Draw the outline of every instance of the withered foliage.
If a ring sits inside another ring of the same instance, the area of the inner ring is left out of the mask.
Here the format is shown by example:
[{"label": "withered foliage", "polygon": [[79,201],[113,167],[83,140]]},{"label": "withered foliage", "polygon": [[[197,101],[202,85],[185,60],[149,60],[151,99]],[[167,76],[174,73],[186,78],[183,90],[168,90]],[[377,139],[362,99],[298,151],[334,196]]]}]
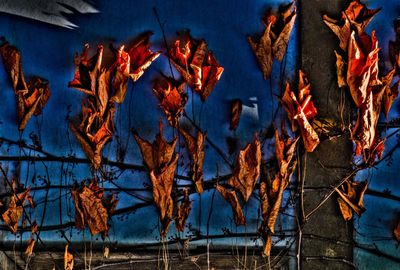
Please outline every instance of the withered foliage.
[{"label": "withered foliage", "polygon": [[49,82],[45,79],[38,77],[33,77],[26,83],[22,68],[21,55],[18,49],[7,42],[4,42],[0,47],[0,54],[2,57],[4,66],[12,85],[16,99],[17,109],[18,130],[24,130],[30,118],[34,115],[40,115],[50,96]]},{"label": "withered foliage", "polygon": [[134,132],[135,139],[139,146],[142,155],[143,161],[148,170],[152,186],[153,201],[159,212],[160,219],[162,226],[160,234],[163,239],[166,235],[170,224],[173,219],[173,202],[171,195],[175,171],[176,169],[179,156],[175,151],[175,146],[178,138],[174,138],[172,142],[169,143],[164,139],[162,129],[162,123],[160,120],[160,131],[153,143],[148,142],[147,140],[143,139]]},{"label": "withered foliage", "polygon": [[175,224],[177,231],[182,232],[184,231],[184,229],[186,222],[191,210],[191,205],[192,203],[189,198],[189,189],[184,189],[183,192],[183,199],[181,203],[177,207],[177,213],[175,219]]},{"label": "withered foliage", "polygon": [[363,200],[364,194],[368,187],[368,181],[360,182],[352,182],[348,181],[339,188],[334,188],[339,195],[338,201],[343,218],[347,221],[351,220],[353,211],[359,216],[365,211]]},{"label": "withered foliage", "polygon": [[264,241],[263,255],[269,257],[272,245],[272,234],[274,233],[276,220],[278,216],[281,205],[283,192],[288,185],[291,177],[296,167],[297,162],[294,158],[294,155],[299,138],[292,139],[287,135],[285,130],[282,130],[282,136],[280,136],[277,128],[275,131],[275,143],[276,155],[278,163],[278,169],[279,169],[274,178],[272,178],[268,172],[263,172],[261,179],[259,192],[261,207],[263,221],[259,229]]},{"label": "withered foliage", "polygon": [[380,10],[381,9],[377,9],[373,10],[369,9],[359,0],[353,0],[350,4],[348,8],[343,12],[340,20],[337,20],[330,18],[326,15],[322,16],[325,23],[338,37],[340,41],[340,47],[346,52],[349,43],[349,39],[353,28],[356,30],[358,35],[363,35],[365,28]]},{"label": "withered foliage", "polygon": [[202,101],[204,102],[212,92],[216,84],[219,80],[223,72],[224,68],[219,65],[213,53],[209,50],[205,41],[192,38],[189,33],[184,33],[182,40],[177,39],[168,54],[171,62],[182,76],[192,90],[199,94]]},{"label": "withered foliage", "polygon": [[[364,162],[370,165],[375,162],[376,158],[381,158],[384,148],[384,140],[381,139],[377,131],[378,120],[382,110],[387,118],[390,109],[395,99],[398,95],[398,83],[391,87],[393,77],[396,71],[396,66],[384,76],[380,77],[378,64],[379,60],[379,51],[378,42],[374,31],[369,35],[365,32],[365,28],[368,24],[379,11],[379,9],[371,10],[358,0],[353,0],[347,9],[343,13],[341,21],[336,21],[324,16],[324,21],[333,31],[339,37],[341,50],[342,49],[344,53],[336,53],[337,60],[337,64],[338,83],[340,87],[348,87],[353,100],[358,110],[358,119],[352,131],[352,138],[356,145],[355,154],[363,156]],[[343,59],[347,58],[347,62]]]},{"label": "withered foliage", "polygon": [[74,78],[68,85],[89,95],[82,103],[82,111],[78,123],[71,123],[70,127],[77,139],[86,155],[91,161],[94,169],[99,169],[102,159],[101,152],[106,143],[110,141],[114,132],[114,120],[115,106],[114,102],[119,103],[123,102],[127,93],[128,79],[130,78],[134,81],[138,80],[143,73],[160,54],[153,52],[149,49],[149,39],[150,33],[141,37],[138,41],[128,48],[128,52],[125,51],[125,46],[121,46],[116,52],[114,63],[110,67],[103,66],[103,46],[98,46],[96,54],[89,58],[89,45],[86,43],[81,54],[75,56],[75,64],[76,68]]},{"label": "withered foliage", "polygon": [[281,6],[278,14],[273,14],[269,11],[263,16],[262,21],[265,27],[265,29],[262,35],[258,41],[253,40],[251,37],[248,37],[248,41],[255,55],[265,80],[271,76],[273,59],[280,61],[282,61],[285,55],[290,37],[296,18],[296,8],[293,2],[285,6]]},{"label": "withered foliage", "polygon": [[65,247],[64,258],[64,270],[73,270],[74,264],[74,257],[70,252],[69,254],[68,247],[68,243]]},{"label": "withered foliage", "polygon": [[111,100],[121,104],[124,100],[127,92],[128,86],[128,78],[135,82],[141,77],[147,68],[151,65],[153,61],[159,57],[160,52],[153,52],[150,48],[149,38],[152,34],[151,32],[147,32],[142,35],[134,42],[131,45],[125,46],[124,45],[119,48],[117,53],[116,68],[116,72],[113,81],[112,85],[115,92]]},{"label": "withered foliage", "polygon": [[174,127],[177,127],[179,123],[179,119],[183,112],[185,106],[187,102],[187,95],[185,92],[185,83],[178,82],[173,79],[168,77],[161,80],[156,81],[153,87],[153,91],[160,103],[159,106],[164,112],[170,125]]},{"label": "withered foliage", "polygon": [[230,110],[230,129],[232,130],[236,130],[239,124],[240,119],[243,105],[241,100],[240,99],[236,99],[231,102]]},{"label": "withered foliage", "polygon": [[32,255],[35,244],[34,236],[37,232],[38,230],[38,226],[35,220],[31,225],[31,235],[29,240],[28,241],[27,247],[25,251],[25,253],[27,256],[31,256]]},{"label": "withered foliage", "polygon": [[233,213],[234,217],[234,221],[237,226],[246,224],[246,221],[243,213],[242,208],[239,202],[239,200],[235,191],[234,190],[230,190],[226,188],[221,185],[217,185],[216,188],[222,196],[231,206]]},{"label": "withered foliage", "polygon": [[24,211],[24,206],[27,201],[33,209],[35,206],[33,200],[30,194],[30,189],[28,188],[23,193],[16,194],[14,189],[13,191],[14,193],[9,200],[8,204],[2,205],[3,207],[1,217],[4,222],[15,235],[17,232],[19,220],[20,220]]},{"label": "withered foliage", "polygon": [[197,138],[194,137],[188,132],[183,129],[179,129],[179,131],[184,138],[188,151],[190,155],[191,170],[190,172],[191,178],[195,185],[196,192],[201,193],[203,192],[203,173],[204,151],[204,146],[206,139],[207,134],[200,131],[197,132]]},{"label": "withered foliage", "polygon": [[97,181],[93,179],[87,186],[82,183],[80,187],[74,187],[71,191],[72,198],[75,206],[75,226],[79,229],[84,229],[87,225],[92,235],[101,233],[103,239],[107,236],[109,228],[108,219],[116,207],[117,201],[112,194],[110,199],[103,198],[104,190],[98,186]]},{"label": "withered foliage", "polygon": [[255,135],[253,142],[246,145],[244,149],[240,150],[232,176],[228,180],[228,184],[235,189],[241,193],[246,203],[249,199],[257,182],[260,175],[261,155],[261,145],[259,139]]},{"label": "withered foliage", "polygon": [[300,69],[299,74],[299,80],[297,96],[291,89],[289,83],[287,83],[286,88],[284,94],[280,99],[281,103],[288,115],[288,117],[292,124],[292,130],[296,131],[299,127],[305,148],[307,152],[313,152],[318,145],[320,141],[318,135],[310,123],[317,114],[317,110],[314,105],[311,99],[310,88],[310,84],[304,73]]}]

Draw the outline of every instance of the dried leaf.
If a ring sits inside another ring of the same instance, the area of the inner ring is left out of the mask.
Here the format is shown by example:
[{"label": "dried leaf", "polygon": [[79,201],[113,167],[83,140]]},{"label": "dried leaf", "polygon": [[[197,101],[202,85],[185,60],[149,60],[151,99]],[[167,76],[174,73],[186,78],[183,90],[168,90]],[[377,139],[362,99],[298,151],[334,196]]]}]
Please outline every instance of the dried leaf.
[{"label": "dried leaf", "polygon": [[399,94],[399,88],[400,80],[399,80],[391,87],[386,87],[386,89],[383,96],[383,110],[385,114],[386,119],[388,119],[389,115],[389,112],[393,104],[393,103],[398,96]]},{"label": "dried leaf", "polygon": [[262,174],[259,192],[261,207],[263,221],[259,230],[264,240],[263,256],[269,256],[272,244],[271,237],[275,230],[275,224],[280,210],[283,192],[287,186],[298,162],[293,158],[299,138],[291,139],[283,129],[283,136],[279,136],[278,130],[275,130],[275,140],[276,158],[277,156],[279,170],[272,181],[270,174],[266,172]]},{"label": "dried leaf", "polygon": [[184,230],[185,224],[191,210],[191,202],[189,198],[189,189],[184,189],[183,192],[183,199],[179,206],[177,208],[177,214],[175,218],[175,225],[178,232],[184,232]]},{"label": "dried leaf", "polygon": [[[79,126],[73,123],[70,123],[70,128],[76,137],[81,146],[82,149],[86,155],[91,161],[94,169],[98,169],[100,167],[102,159],[101,152],[106,143],[112,138],[114,131],[114,121],[115,105],[112,103],[108,103],[103,115],[93,109],[93,105],[83,103],[82,106],[83,115],[81,118],[81,122]],[[88,115],[84,115],[86,111]]]},{"label": "dried leaf", "polygon": [[88,58],[89,52],[89,44],[85,44],[82,50],[81,55],[75,54],[74,61],[76,67],[75,70],[75,74],[73,80],[69,82],[68,87],[74,88],[85,93],[89,95],[96,95],[96,87],[98,74],[101,70],[103,51],[103,46],[98,46],[96,54],[90,58]]},{"label": "dried leaf", "polygon": [[178,154],[174,154],[174,156],[170,162],[156,171],[160,172],[153,171],[155,170],[150,171],[150,179],[152,183],[153,197],[154,203],[157,208],[159,212],[161,224],[162,226],[160,234],[163,239],[166,235],[170,224],[173,219],[173,201],[171,197],[171,194],[175,171],[176,169],[179,156]]},{"label": "dried leaf", "polygon": [[73,270],[74,264],[74,258],[72,254],[68,252],[68,243],[65,247],[64,260],[64,270]]},{"label": "dried leaf", "polygon": [[179,129],[179,131],[183,136],[188,149],[190,155],[191,169],[191,178],[195,185],[196,192],[201,193],[203,192],[203,174],[204,150],[204,146],[206,139],[207,134],[198,131],[196,139],[189,133],[183,129]]},{"label": "dried leaf", "polygon": [[105,203],[103,201],[103,189],[99,188],[96,181],[92,179],[92,182],[87,186],[78,187],[74,187],[71,191],[72,198],[74,202],[76,212],[75,217],[75,224],[77,228],[84,229],[87,225],[92,235],[101,233],[103,238],[107,236],[109,228],[108,223],[108,219],[110,215],[110,209],[106,207]]},{"label": "dried leaf", "polygon": [[300,69],[299,75],[299,79],[298,92],[297,96],[291,91],[289,83],[287,84],[285,92],[283,96],[279,99],[281,103],[288,115],[288,117],[292,124],[292,129],[293,131],[297,130],[296,125],[299,127],[301,133],[305,148],[309,152],[313,152],[318,145],[320,141],[318,135],[313,128],[309,122],[317,115],[317,111],[311,99],[310,90],[310,84],[304,73]]},{"label": "dried leaf", "polygon": [[363,200],[364,194],[368,187],[368,181],[360,182],[351,182],[347,181],[346,184],[346,188],[342,185],[341,189],[335,188],[340,197],[338,200],[340,208],[343,218],[347,221],[351,220],[352,216],[352,210],[359,216],[365,211]]},{"label": "dried leaf", "polygon": [[280,14],[276,15],[268,13],[261,19],[265,26],[265,29],[260,39],[256,41],[249,37],[247,39],[255,55],[263,75],[264,79],[268,79],[270,77],[272,70],[272,65],[273,59],[277,59],[278,61],[282,61],[286,53],[287,47],[297,14],[296,13],[296,7],[294,7],[294,2],[292,2],[286,6]]},{"label": "dried leaf", "polygon": [[107,259],[109,258],[109,247],[107,246],[105,246],[103,252],[103,257]]},{"label": "dried leaf", "polygon": [[239,124],[240,118],[242,111],[242,102],[240,99],[236,99],[231,102],[230,121],[230,129],[232,130],[236,130]]},{"label": "dried leaf", "polygon": [[197,40],[192,38],[188,32],[183,41],[182,45],[180,40],[175,41],[174,45],[168,55],[171,62],[182,76],[189,86],[194,91],[199,94],[202,101],[204,102],[209,96],[222,75],[224,68],[218,64],[212,52],[208,48],[206,42],[203,40]]},{"label": "dried leaf", "polygon": [[156,96],[160,102],[160,106],[163,110],[166,115],[168,121],[173,127],[177,127],[179,123],[179,119],[183,112],[185,106],[187,102],[187,95],[184,91],[185,83],[180,83],[171,78],[167,78],[164,80],[158,80],[153,87],[153,91]]},{"label": "dried leaf", "polygon": [[[4,222],[10,229],[14,234],[16,234],[18,227],[18,223],[23,213],[23,208],[27,200],[30,203],[32,203],[32,199],[30,197],[30,189],[28,189],[24,191],[24,192],[17,195],[16,194],[12,195],[9,203],[6,210],[2,213],[2,218]],[[35,206],[31,204],[31,208]]]},{"label": "dried leaf", "polygon": [[216,188],[225,200],[231,205],[235,223],[237,226],[246,224],[246,221],[236,193],[234,190],[229,190],[220,185],[217,185]]},{"label": "dried leaf", "polygon": [[[151,51],[149,41],[150,37],[152,34],[151,32],[147,32],[139,37],[131,46],[122,46],[117,50],[115,67],[116,65],[116,70],[112,85],[115,92],[113,94],[110,100],[114,101],[118,103],[123,103],[127,92],[128,86],[128,78],[131,78],[133,82],[136,82],[143,74],[153,61],[157,59],[161,52],[155,52]],[[124,51],[126,47],[127,51]]]},{"label": "dried leaf", "polygon": [[48,80],[38,77],[34,77],[26,84],[22,68],[20,52],[14,47],[5,42],[0,48],[0,53],[3,58],[3,63],[11,81],[17,101],[17,112],[18,126],[19,130],[24,130],[29,119],[34,115],[40,115],[50,96],[50,90]]},{"label": "dried leaf", "polygon": [[162,123],[160,120],[159,127],[160,131],[157,135],[155,141],[152,143],[146,140],[141,138],[135,131],[134,136],[136,141],[139,146],[142,156],[144,162],[149,172],[154,170],[158,171],[168,165],[171,161],[173,157],[177,140],[177,136],[169,143],[164,139],[163,134],[163,130]]},{"label": "dried leaf", "polygon": [[373,18],[381,9],[370,10],[363,4],[358,0],[353,0],[350,4],[348,8],[342,13],[342,20],[338,21],[330,18],[326,15],[323,16],[323,20],[326,25],[337,35],[340,41],[340,46],[342,50],[347,51],[352,27],[356,29],[358,35],[364,34],[365,28]]},{"label": "dried leaf", "polygon": [[245,148],[240,151],[233,174],[228,180],[228,184],[237,190],[241,193],[246,203],[249,199],[260,175],[261,155],[261,146],[260,142],[255,135],[253,142],[246,145]]}]

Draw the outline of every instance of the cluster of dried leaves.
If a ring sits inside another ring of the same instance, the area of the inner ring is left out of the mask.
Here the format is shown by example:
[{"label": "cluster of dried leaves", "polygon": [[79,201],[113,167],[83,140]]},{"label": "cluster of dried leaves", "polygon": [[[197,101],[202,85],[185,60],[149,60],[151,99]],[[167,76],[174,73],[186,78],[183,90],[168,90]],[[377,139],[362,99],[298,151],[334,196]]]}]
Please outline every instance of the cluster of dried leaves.
[{"label": "cluster of dried leaves", "polygon": [[252,143],[247,144],[239,153],[234,170],[231,177],[229,178],[227,183],[230,189],[218,184],[216,188],[228,203],[231,205],[234,216],[235,225],[245,225],[246,222],[236,191],[240,193],[245,203],[248,201],[252,193],[260,175],[260,169],[262,156],[261,153],[261,144],[257,136],[255,136]]},{"label": "cluster of dried leaves", "polygon": [[297,160],[294,157],[299,137],[295,139],[290,138],[282,124],[282,134],[280,137],[278,129],[275,130],[275,149],[278,166],[278,170],[273,178],[267,170],[262,174],[259,192],[263,221],[259,229],[264,241],[263,255],[268,256],[270,255],[272,244],[272,235],[275,231],[275,225],[281,205],[283,194],[283,192],[288,185],[292,175],[294,172],[297,164]]},{"label": "cluster of dried leaves", "polygon": [[77,139],[86,155],[91,161],[94,168],[97,169],[101,166],[101,152],[105,144],[112,138],[114,131],[114,123],[115,103],[123,103],[127,92],[129,77],[134,82],[138,80],[144,72],[150,65],[160,54],[159,52],[152,52],[149,47],[149,40],[151,33],[147,33],[139,38],[137,42],[127,48],[123,45],[117,49],[113,49],[114,53],[114,62],[110,65],[103,65],[103,46],[98,46],[96,54],[89,59],[89,45],[85,44],[81,55],[75,55],[75,61],[76,69],[74,78],[69,84],[69,86],[85,93],[88,95],[82,103],[82,112],[78,123],[71,123],[70,127]]},{"label": "cluster of dried leaves", "polygon": [[[385,139],[381,138],[377,130],[378,119],[382,110],[388,119],[389,111],[398,94],[399,81],[392,86],[393,77],[396,71],[396,65],[394,62],[394,68],[382,77],[379,70],[379,51],[378,42],[374,30],[370,36],[364,29],[379,11],[379,9],[371,10],[358,0],[353,0],[347,9],[343,12],[340,20],[334,20],[325,15],[323,18],[326,25],[339,37],[341,53],[335,52],[337,59],[336,64],[339,87],[348,89],[358,110],[358,119],[352,130],[352,138],[356,145],[355,154],[363,156],[364,162],[368,165],[373,165],[377,157],[381,159],[384,149]],[[338,201],[342,215],[345,220],[351,220],[353,211],[360,216],[365,210],[363,203],[363,196],[368,186],[367,182],[348,182],[336,190],[339,195]]]},{"label": "cluster of dried leaves", "polygon": [[290,37],[296,18],[296,8],[293,2],[285,6],[281,6],[278,14],[274,14],[269,10],[261,20],[264,25],[265,29],[258,41],[254,41],[252,37],[248,37],[248,41],[257,59],[260,68],[263,74],[265,80],[270,77],[272,70],[273,59],[280,61],[282,61],[285,55]]},{"label": "cluster of dried leaves", "polygon": [[384,139],[381,139],[377,131],[378,120],[382,110],[387,118],[390,109],[394,101],[398,95],[398,82],[391,87],[393,77],[395,73],[396,66],[384,76],[380,76],[379,68],[378,64],[379,60],[378,52],[379,52],[378,42],[374,31],[370,35],[365,32],[365,28],[379,11],[379,9],[371,10],[358,0],[353,0],[348,7],[342,14],[341,20],[335,20],[325,16],[323,17],[325,22],[339,38],[340,42],[341,53],[336,52],[338,80],[339,87],[343,87],[348,88],[355,104],[358,109],[358,119],[352,131],[352,138],[356,145],[356,155],[362,155],[365,163],[372,165],[377,157],[381,158],[384,148]]},{"label": "cluster of dried leaves", "polygon": [[279,99],[283,107],[287,113],[288,117],[291,122],[292,126],[292,131],[296,131],[299,129],[303,140],[304,146],[307,152],[313,152],[318,145],[320,141],[318,135],[310,123],[315,116],[317,115],[317,111],[311,99],[310,88],[310,84],[304,73],[300,69],[299,74],[299,79],[297,96],[291,89],[288,82],[283,96]]},{"label": "cluster of dried leaves", "polygon": [[75,226],[79,229],[84,229],[87,225],[92,235],[101,233],[103,239],[107,236],[109,228],[108,222],[108,218],[112,215],[116,208],[118,202],[114,195],[104,197],[104,190],[98,186],[97,180],[93,179],[87,187],[84,180],[80,186],[75,186],[71,191],[72,198],[75,206]]},{"label": "cluster of dried leaves", "polygon": [[208,48],[207,43],[203,40],[198,40],[191,37],[189,31],[183,34],[181,39],[176,40],[174,44],[168,53],[168,56],[171,62],[181,75],[185,81],[193,91],[200,95],[201,100],[205,101],[211,93],[222,74],[225,69],[219,65],[212,52]]},{"label": "cluster of dried leaves", "polygon": [[7,42],[4,42],[0,47],[0,54],[3,60],[3,63],[12,85],[16,99],[17,109],[17,118],[19,130],[24,130],[30,118],[34,115],[36,116],[41,114],[44,107],[50,96],[49,82],[47,80],[40,77],[33,77],[26,83],[22,67],[21,54],[18,49]]}]

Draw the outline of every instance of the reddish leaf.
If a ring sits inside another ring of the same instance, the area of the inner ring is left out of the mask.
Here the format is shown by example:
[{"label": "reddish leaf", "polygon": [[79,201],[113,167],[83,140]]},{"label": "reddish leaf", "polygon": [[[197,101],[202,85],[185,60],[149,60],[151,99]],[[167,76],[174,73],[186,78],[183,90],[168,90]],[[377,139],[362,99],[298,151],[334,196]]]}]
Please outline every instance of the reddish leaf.
[{"label": "reddish leaf", "polygon": [[153,52],[150,48],[149,40],[152,33],[148,32],[138,38],[132,45],[126,46],[122,46],[118,49],[116,57],[116,70],[113,82],[114,94],[110,99],[118,103],[122,103],[124,100],[127,92],[128,86],[128,78],[131,78],[133,82],[136,82],[143,74],[146,70],[152,63],[160,54],[160,52]]},{"label": "reddish leaf", "polygon": [[235,223],[237,226],[246,224],[246,221],[236,193],[234,190],[229,190],[220,185],[217,185],[216,188],[226,201],[231,205]]},{"label": "reddish leaf", "polygon": [[180,83],[176,81],[171,78],[167,78],[164,80],[158,80],[153,87],[153,91],[156,96],[160,102],[160,106],[163,110],[167,117],[168,122],[175,128],[179,123],[179,118],[182,114],[187,101],[187,94],[184,93],[185,83]]},{"label": "reddish leaf", "polygon": [[184,79],[193,90],[200,95],[202,101],[205,101],[211,93],[223,72],[224,68],[218,64],[212,52],[209,50],[205,41],[193,39],[188,33],[185,37],[184,44],[179,40],[176,41],[168,56],[170,57],[171,62],[182,76]]},{"label": "reddish leaf", "polygon": [[184,231],[185,224],[191,210],[191,202],[189,198],[189,191],[188,189],[184,189],[183,191],[183,195],[184,197],[181,203],[178,207],[177,214],[175,218],[175,223],[177,231],[181,232],[185,232]]},{"label": "reddish leaf", "polygon": [[261,155],[261,146],[260,142],[255,135],[253,142],[246,145],[244,149],[240,151],[233,174],[228,180],[228,184],[237,190],[241,193],[243,197],[245,202],[247,202],[251,195],[260,175]]},{"label": "reddish leaf", "polygon": [[247,39],[255,55],[265,80],[270,77],[272,70],[272,65],[273,59],[277,59],[278,61],[282,61],[286,53],[287,47],[297,14],[294,5],[294,1],[284,8],[281,13],[277,15],[269,14],[269,13],[264,16],[262,20],[265,26],[265,29],[261,37],[258,41],[254,41],[251,37]]},{"label": "reddish leaf", "polygon": [[292,129],[293,131],[297,130],[297,126],[299,127],[305,147],[308,152],[313,152],[315,148],[316,148],[320,141],[318,135],[309,122],[317,115],[317,111],[311,99],[310,90],[310,85],[304,73],[301,70],[299,73],[299,79],[298,92],[297,97],[294,92],[291,91],[289,83],[287,84],[285,92],[280,101],[287,113],[288,117],[292,124]]},{"label": "reddish leaf", "polygon": [[180,128],[179,131],[183,136],[187,146],[190,156],[191,168],[191,172],[190,172],[193,183],[194,182],[196,190],[199,194],[203,192],[203,169],[202,171],[204,159],[204,146],[206,139],[206,134],[199,131],[196,138],[186,131]]},{"label": "reddish leaf", "polygon": [[346,221],[351,220],[353,210],[359,217],[365,210],[363,200],[364,194],[368,187],[368,182],[367,181],[363,182],[346,182],[346,188],[343,184],[340,189],[335,188],[340,197],[338,199],[339,204],[341,212],[343,217]]}]

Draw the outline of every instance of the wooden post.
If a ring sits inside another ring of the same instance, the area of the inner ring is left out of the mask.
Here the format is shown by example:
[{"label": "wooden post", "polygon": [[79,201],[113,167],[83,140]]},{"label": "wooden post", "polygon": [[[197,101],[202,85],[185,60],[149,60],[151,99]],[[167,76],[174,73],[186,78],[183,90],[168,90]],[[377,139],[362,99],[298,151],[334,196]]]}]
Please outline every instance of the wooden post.
[{"label": "wooden post", "polygon": [[[318,117],[333,119],[335,124],[340,128],[342,119],[339,107],[341,98],[345,97],[344,120],[347,127],[349,123],[350,107],[351,101],[347,93],[342,93],[337,84],[334,50],[339,50],[339,41],[329,28],[322,22],[322,15],[327,14],[333,17],[340,17],[341,12],[347,5],[348,1],[326,0],[305,0],[300,3],[300,42],[301,68],[307,75],[311,83],[313,99],[318,110]],[[333,194],[326,203],[307,220],[302,230],[301,253],[301,269],[354,269],[351,265],[353,249],[351,244],[352,238],[352,223],[343,221],[337,201],[337,195]],[[352,144],[347,131],[346,134],[334,139],[323,141],[315,151],[304,156],[301,166],[304,173],[304,206],[306,215],[317,206],[331,188],[352,171],[351,165],[352,153]]]}]

